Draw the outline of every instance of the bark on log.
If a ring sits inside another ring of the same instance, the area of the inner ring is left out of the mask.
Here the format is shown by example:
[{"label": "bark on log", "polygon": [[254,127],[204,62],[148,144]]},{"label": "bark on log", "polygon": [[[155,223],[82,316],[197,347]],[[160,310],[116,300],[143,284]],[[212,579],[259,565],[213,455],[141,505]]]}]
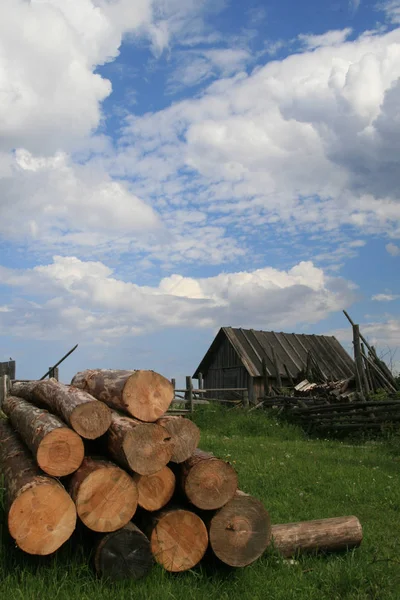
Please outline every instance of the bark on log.
[{"label": "bark on log", "polygon": [[36,555],[47,555],[56,551],[73,533],[76,523],[76,512],[74,504],[64,488],[56,480],[44,475],[42,471],[38,468],[30,454],[8,422],[0,419],[0,470],[4,477],[4,486],[6,491],[8,512],[8,528],[17,545],[25,552]]},{"label": "bark on log", "polygon": [[69,475],[78,469],[84,458],[84,447],[81,437],[74,431],[66,426],[64,422],[47,411],[34,406],[22,398],[7,396],[3,404],[3,411],[9,418],[12,424],[35,457],[39,466],[45,473],[57,477]]},{"label": "bark on log", "polygon": [[150,546],[150,542],[143,532],[137,526],[130,522],[119,530],[102,536],[95,546],[94,563],[96,571],[98,575],[109,580],[115,580],[130,579],[137,580],[147,575],[153,565],[153,558]]},{"label": "bark on log", "polygon": [[156,423],[145,423],[121,415],[112,410],[112,421],[107,436],[108,450],[114,460],[124,467],[142,475],[149,475],[158,472],[171,460],[174,444],[168,431]]},{"label": "bark on log", "polygon": [[230,464],[210,454],[197,449],[192,456],[181,465],[181,483],[183,491],[190,502],[195,506],[204,510],[212,510],[220,508],[233,498],[238,486],[238,480],[236,472]]},{"label": "bark on log", "polygon": [[87,439],[96,439],[105,433],[111,424],[111,413],[110,408],[86,392],[72,386],[67,386],[53,379],[36,382],[32,386],[30,381],[27,387],[14,384],[13,389],[14,395],[23,397],[38,405],[43,406],[62,419],[75,430],[78,434]]},{"label": "bark on log", "polygon": [[176,481],[174,473],[167,466],[158,472],[151,475],[141,475],[137,474],[133,477],[138,489],[138,503],[140,507],[150,512],[156,511],[161,509],[169,502],[173,495]]},{"label": "bark on log", "polygon": [[142,421],[149,422],[154,422],[166,412],[172,402],[174,394],[173,386],[169,380],[154,371],[144,370],[131,371],[117,370],[86,370],[75,375],[71,384],[88,392],[96,398],[104,402],[112,408],[125,412]]},{"label": "bark on log", "polygon": [[211,518],[209,526],[210,545],[215,555],[223,562],[234,567],[243,567],[250,564],[260,557],[268,546],[271,539],[271,525],[269,515],[261,502],[255,498],[242,492],[238,491],[232,499]]},{"label": "bark on log", "polygon": [[38,381],[34,381],[18,382],[14,382],[11,387],[11,395],[15,396],[20,397],[28,401],[33,402],[34,400],[33,395],[33,391],[34,387],[38,384]]},{"label": "bark on log", "polygon": [[273,544],[282,555],[286,557],[291,557],[295,555],[299,552],[313,552],[322,551],[326,552],[337,551],[358,547],[361,544],[363,537],[362,527],[357,517],[353,516],[340,517],[295,523],[276,525],[272,526],[272,532]]},{"label": "bark on log", "polygon": [[81,466],[73,475],[70,484],[70,493],[76,505],[78,515],[82,521],[89,529],[99,532],[111,532],[121,528],[129,522],[136,511],[138,497],[137,486],[129,475],[111,462],[85,457]]},{"label": "bark on log", "polygon": [[151,550],[156,561],[168,571],[173,572],[181,572],[193,568],[203,557],[206,551],[208,544],[208,535],[206,526],[199,516],[190,511],[181,509],[172,509],[159,512],[152,520],[150,539]]},{"label": "bark on log", "polygon": [[200,430],[195,423],[188,419],[180,416],[167,416],[158,420],[157,423],[166,429],[170,434],[174,443],[174,449],[171,457],[171,461],[177,463],[183,462],[189,458],[196,449],[200,440]]}]

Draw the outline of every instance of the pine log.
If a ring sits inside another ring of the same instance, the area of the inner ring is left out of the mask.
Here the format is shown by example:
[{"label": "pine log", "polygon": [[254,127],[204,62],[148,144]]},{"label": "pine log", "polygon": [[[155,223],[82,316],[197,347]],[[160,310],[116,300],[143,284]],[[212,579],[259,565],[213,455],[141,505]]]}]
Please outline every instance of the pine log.
[{"label": "pine log", "polygon": [[140,507],[150,512],[156,511],[161,509],[169,502],[173,495],[175,488],[175,476],[171,469],[166,466],[158,472],[151,475],[143,475],[135,474],[133,478],[138,488],[138,503]]},{"label": "pine log", "polygon": [[233,498],[238,486],[238,480],[236,472],[230,464],[222,460],[217,458],[211,454],[197,449],[191,457],[181,464],[181,484],[184,492],[189,501],[195,506],[204,510],[212,510],[220,508]]},{"label": "pine log", "polygon": [[274,547],[285,557],[291,557],[300,552],[313,552],[322,551],[327,552],[344,550],[357,547],[361,544],[363,537],[362,527],[357,517],[353,516],[348,516],[344,517],[332,518],[295,523],[276,525],[272,526],[272,535]]},{"label": "pine log", "polygon": [[121,529],[101,536],[95,547],[94,559],[94,563],[97,574],[102,577],[111,580],[131,579],[136,580],[145,576],[150,570],[153,565],[153,558],[150,547],[150,542],[143,532],[137,526],[130,522]]},{"label": "pine log", "polygon": [[32,381],[23,381],[19,382],[19,381],[12,383],[11,390],[11,395],[19,397],[31,402],[34,402],[33,393],[33,388],[37,385],[38,381],[36,379]]},{"label": "pine log", "polygon": [[208,544],[208,535],[206,526],[199,516],[190,511],[181,509],[169,509],[156,514],[151,520],[151,532],[149,536],[150,540],[151,550],[156,561],[168,571],[173,572],[180,572],[191,569],[204,557]]},{"label": "pine log", "polygon": [[3,411],[9,418],[12,424],[35,457],[39,466],[45,473],[57,477],[67,476],[77,470],[84,458],[84,447],[81,437],[74,431],[66,426],[64,422],[44,409],[38,408],[21,398],[9,396],[3,402]]},{"label": "pine log", "polygon": [[40,406],[44,407],[61,418],[81,436],[87,439],[96,439],[105,433],[111,424],[111,413],[110,408],[86,392],[72,386],[67,386],[53,379],[36,382],[33,386],[30,381],[28,386],[14,385],[12,389],[14,395],[23,397]]},{"label": "pine log", "polygon": [[269,515],[261,502],[255,498],[238,490],[234,497],[222,508],[216,512],[209,522],[209,534],[211,547],[215,555],[223,562],[234,567],[243,567],[249,565],[261,556],[270,543],[271,537],[271,527]]},{"label": "pine log", "polygon": [[200,430],[195,423],[188,419],[181,416],[166,416],[158,420],[157,423],[165,428],[170,434],[174,443],[174,449],[171,458],[171,462],[180,463],[188,459],[196,449],[200,440]]},{"label": "pine log", "polygon": [[70,493],[76,505],[78,515],[82,521],[89,529],[99,532],[111,532],[121,528],[129,522],[136,511],[138,497],[137,486],[129,475],[111,462],[102,460],[85,457],[81,467],[73,474],[70,484]]},{"label": "pine log", "polygon": [[147,370],[86,370],[75,375],[71,384],[86,391],[112,408],[125,412],[142,421],[149,422],[154,422],[166,412],[174,398],[174,390],[170,381],[156,372]]},{"label": "pine log", "polygon": [[47,555],[56,551],[73,533],[76,523],[76,512],[74,504],[62,485],[55,480],[47,476],[38,468],[29,452],[19,437],[8,422],[0,419],[0,471],[3,475],[8,514],[8,528],[18,547],[29,554],[40,555]]},{"label": "pine log", "polygon": [[129,469],[142,475],[149,475],[158,472],[171,460],[174,444],[168,431],[156,423],[144,423],[132,418],[123,416],[112,410],[112,421],[107,436],[107,442],[108,450],[114,460],[124,468]]}]

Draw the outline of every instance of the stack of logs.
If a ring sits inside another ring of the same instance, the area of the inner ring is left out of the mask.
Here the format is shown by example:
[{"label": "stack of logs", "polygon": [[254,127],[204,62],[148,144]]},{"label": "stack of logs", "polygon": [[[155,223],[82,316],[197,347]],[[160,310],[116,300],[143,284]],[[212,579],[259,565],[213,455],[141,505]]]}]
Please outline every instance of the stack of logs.
[{"label": "stack of logs", "polygon": [[28,554],[45,555],[53,553],[70,538],[77,525],[77,517],[86,539],[92,540],[96,572],[109,578],[139,578],[148,572],[155,561],[171,572],[186,571],[199,563],[207,551],[229,566],[244,567],[259,558],[272,541],[285,557],[303,549],[337,549],[358,546],[362,538],[362,529],[356,516],[271,527],[269,515],[260,501],[238,490],[237,474],[230,464],[198,449],[200,431],[193,422],[185,418],[165,415],[173,399],[173,387],[167,379],[152,371],[91,370],[77,373],[69,387],[53,379],[15,383],[1,405],[9,420],[0,420],[0,469],[3,474],[8,506],[8,528],[18,547]]}]

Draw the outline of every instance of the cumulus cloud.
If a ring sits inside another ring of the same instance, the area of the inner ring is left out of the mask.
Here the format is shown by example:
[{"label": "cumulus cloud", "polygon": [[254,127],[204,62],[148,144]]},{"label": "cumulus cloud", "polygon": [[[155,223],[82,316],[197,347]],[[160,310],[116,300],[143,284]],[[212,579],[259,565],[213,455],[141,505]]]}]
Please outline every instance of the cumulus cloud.
[{"label": "cumulus cloud", "polygon": [[246,327],[289,328],[302,323],[314,323],[352,302],[356,293],[355,286],[342,279],[329,277],[310,262],[301,262],[285,272],[269,267],[249,272],[224,273],[210,278],[193,278],[175,274],[160,280],[158,286],[150,287],[119,279],[110,267],[98,261],[82,261],[75,257],[56,256],[52,263],[25,270],[13,270],[2,267],[0,273],[3,284],[15,290],[17,311],[1,314],[0,318],[5,331],[12,329],[18,335],[57,339],[67,333],[81,336],[86,340],[92,336],[107,342],[126,336],[130,336],[164,327],[216,327],[223,324]]},{"label": "cumulus cloud", "polygon": [[393,243],[388,243],[385,247],[388,253],[393,256],[399,256],[400,254],[400,247]]}]

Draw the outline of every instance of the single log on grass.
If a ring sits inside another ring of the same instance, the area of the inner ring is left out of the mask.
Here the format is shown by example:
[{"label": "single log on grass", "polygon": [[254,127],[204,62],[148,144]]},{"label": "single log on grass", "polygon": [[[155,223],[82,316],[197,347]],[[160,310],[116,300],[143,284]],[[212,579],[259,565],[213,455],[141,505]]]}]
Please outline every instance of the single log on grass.
[{"label": "single log on grass", "polygon": [[112,463],[107,461],[85,457],[81,466],[72,476],[70,484],[70,493],[76,505],[78,515],[82,521],[89,529],[99,532],[111,532],[121,528],[129,522],[136,511],[138,497],[137,486],[127,473]]},{"label": "single log on grass", "polygon": [[158,472],[171,460],[174,444],[168,431],[156,423],[144,423],[132,418],[123,416],[112,410],[112,421],[107,436],[107,442],[108,450],[114,460],[122,466],[142,475],[148,475]]},{"label": "single log on grass", "polygon": [[156,561],[168,571],[173,572],[180,572],[191,569],[204,557],[208,544],[208,535],[206,526],[199,516],[190,511],[181,509],[172,509],[163,511],[152,517],[150,539],[151,550]]},{"label": "single log on grass", "polygon": [[97,400],[92,396],[86,392],[72,386],[67,386],[53,379],[38,381],[34,386],[26,388],[13,385],[13,394],[18,396],[26,393],[34,403],[44,407],[61,418],[77,432],[78,434],[87,439],[96,439],[105,433],[109,427],[111,422],[111,412],[108,406]]},{"label": "single log on grass", "polygon": [[230,464],[212,455],[197,449],[191,457],[181,464],[181,482],[183,491],[190,502],[195,506],[204,510],[212,510],[220,508],[233,498],[238,486],[238,480],[236,472]]},{"label": "single log on grass", "polygon": [[102,536],[100,540],[96,543],[94,558],[94,563],[97,574],[104,578],[111,580],[132,579],[136,580],[146,575],[150,570],[153,565],[153,558],[149,540],[141,530],[132,523],[128,522],[122,529]]},{"label": "single log on grass", "polygon": [[326,552],[343,550],[357,547],[361,544],[363,537],[362,527],[357,517],[353,516],[341,517],[277,525],[272,526],[272,533],[273,543],[275,547],[283,556],[288,557],[294,556],[299,552],[311,552],[322,551]]},{"label": "single log on grass", "polygon": [[166,412],[174,398],[174,390],[170,381],[156,372],[147,370],[86,370],[75,375],[71,384],[84,390],[113,408],[127,413],[136,418],[146,422],[154,422]]},{"label": "single log on grass", "polygon": [[7,421],[0,419],[0,469],[4,478],[4,487],[6,491],[8,511],[8,528],[18,547],[29,554],[40,555],[47,555],[56,551],[73,533],[76,523],[76,509],[70,497],[60,483],[44,474],[37,466],[29,452]]},{"label": "single log on grass", "polygon": [[9,418],[12,424],[35,457],[39,466],[45,473],[57,477],[66,476],[76,471],[84,459],[84,447],[81,437],[74,431],[66,426],[64,422],[44,409],[40,409],[21,398],[9,396],[3,402],[3,411]]},{"label": "single log on grass", "polygon": [[188,419],[180,416],[166,416],[158,420],[157,423],[165,428],[170,434],[174,443],[174,450],[172,454],[171,461],[176,463],[180,463],[188,459],[196,449],[200,440],[200,430],[195,423]]},{"label": "single log on grass", "polygon": [[223,562],[234,567],[243,567],[249,565],[261,556],[270,543],[271,537],[271,527],[269,515],[261,502],[255,498],[238,490],[232,500],[215,513],[209,523],[209,534],[211,547],[215,555]]},{"label": "single log on grass", "polygon": [[169,502],[173,495],[175,488],[175,475],[167,466],[158,472],[151,475],[141,475],[137,474],[133,477],[138,489],[138,503],[140,507],[150,512],[156,511],[161,509]]}]

